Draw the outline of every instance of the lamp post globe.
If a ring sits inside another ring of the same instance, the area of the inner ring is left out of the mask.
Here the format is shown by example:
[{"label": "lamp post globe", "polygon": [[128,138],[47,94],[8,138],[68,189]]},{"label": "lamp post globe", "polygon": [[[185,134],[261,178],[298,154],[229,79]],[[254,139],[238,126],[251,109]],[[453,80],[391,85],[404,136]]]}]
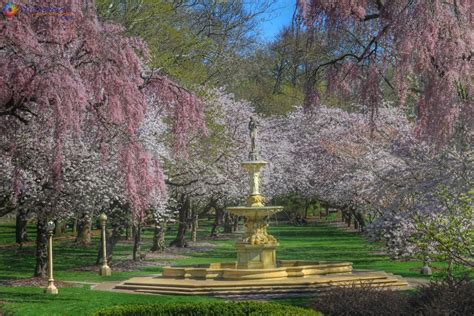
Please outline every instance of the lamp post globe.
[{"label": "lamp post globe", "polygon": [[49,221],[47,224],[47,228],[46,226],[48,233],[52,234],[51,233],[54,231],[55,227],[55,223],[53,221]]},{"label": "lamp post globe", "polygon": [[102,226],[103,225],[106,223],[107,219],[107,215],[104,213],[103,213],[99,216],[99,220]]}]

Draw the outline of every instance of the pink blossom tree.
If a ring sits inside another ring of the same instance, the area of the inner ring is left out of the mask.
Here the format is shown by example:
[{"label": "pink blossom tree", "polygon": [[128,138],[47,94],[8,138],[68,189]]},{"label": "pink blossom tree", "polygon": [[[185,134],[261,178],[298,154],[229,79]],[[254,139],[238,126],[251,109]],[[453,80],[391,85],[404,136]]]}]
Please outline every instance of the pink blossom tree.
[{"label": "pink blossom tree", "polygon": [[471,266],[469,259],[472,255],[471,238],[467,232],[473,228],[472,198],[466,198],[473,185],[473,131],[462,124],[457,124],[452,140],[441,150],[432,144],[420,142],[416,135],[416,125],[408,120],[402,110],[387,104],[382,104],[374,121],[365,115],[365,106],[358,112],[349,113],[340,109],[321,106],[309,109],[300,109],[282,118],[272,118],[265,120],[262,134],[263,152],[270,164],[264,172],[266,196],[284,196],[289,194],[303,198],[318,200],[324,205],[341,210],[347,219],[356,222],[372,238],[386,243],[388,253],[393,257],[443,258],[450,262]]},{"label": "pink blossom tree", "polygon": [[[405,134],[385,150],[385,154],[378,157],[387,162],[383,165],[376,162],[374,155],[368,165],[374,172],[373,184],[366,192],[374,219],[368,228],[373,238],[386,241],[390,255],[396,258],[407,256],[417,256],[424,260],[439,258],[449,262],[473,267],[472,263],[468,258],[472,258],[472,239],[466,232],[471,231],[474,220],[472,200],[466,197],[472,194],[474,168],[473,159],[473,132],[457,125],[453,139],[441,152],[432,146],[419,143],[413,134]],[[372,148],[370,152],[374,153],[376,149]]]},{"label": "pink blossom tree", "polygon": [[[60,194],[62,185],[68,184],[64,170],[70,151],[65,148],[78,142],[87,147],[89,152],[98,153],[110,160],[116,167],[126,200],[131,205],[135,219],[143,219],[145,211],[157,191],[164,188],[163,174],[158,158],[146,151],[140,142],[138,132],[144,120],[149,100],[161,101],[150,105],[156,108],[157,115],[169,117],[172,124],[172,135],[175,150],[183,150],[185,135],[190,131],[196,131],[203,127],[202,104],[190,93],[154,71],[146,68],[147,50],[141,39],[125,37],[122,27],[97,20],[92,1],[67,0],[60,2],[64,10],[73,14],[73,19],[62,20],[55,16],[34,16],[26,12],[18,14],[14,19],[0,21],[0,127],[2,156],[12,161],[14,195],[18,195],[21,181],[18,177],[24,170],[14,161],[29,154],[22,146],[17,146],[18,139],[24,137],[29,138],[31,143],[44,143],[44,148],[36,144],[33,152],[42,152],[41,181],[46,181],[55,196]],[[43,234],[47,218],[55,214],[52,209],[60,210],[57,197],[44,198],[51,207],[46,207],[36,214]],[[44,240],[37,245],[43,253],[46,245]],[[40,263],[39,275],[44,274],[44,262]],[[41,5],[43,1],[33,0],[30,5]]]},{"label": "pink blossom tree", "polygon": [[312,70],[315,77],[322,71],[326,72],[328,84],[328,92],[336,91],[341,92],[351,90],[360,97],[361,102],[372,107],[372,114],[381,103],[383,90],[389,90],[396,95],[399,103],[402,107],[412,102],[416,103],[417,132],[422,138],[445,144],[452,134],[455,121],[460,117],[467,117],[473,127],[473,81],[474,35],[472,31],[474,24],[474,3],[470,1],[443,1],[439,0],[427,1],[420,0],[386,1],[374,0],[366,1],[298,0],[297,5],[309,32],[327,35],[326,41],[337,43],[332,55]]},{"label": "pink blossom tree", "polygon": [[224,214],[224,208],[232,201],[237,201],[246,195],[246,176],[240,163],[248,158],[249,145],[248,128],[249,117],[254,113],[251,104],[247,102],[235,100],[233,96],[220,89],[213,89],[206,92],[203,98],[206,105],[205,118],[209,133],[192,136],[187,138],[188,157],[176,157],[166,162],[167,183],[174,201],[173,205],[178,214],[179,227],[176,238],[172,241],[171,245],[181,247],[185,245],[185,235],[188,224],[196,220],[199,215],[214,209],[216,213],[215,231]]},{"label": "pink blossom tree", "polygon": [[265,194],[270,197],[291,194],[307,200],[315,200],[328,207],[340,209],[349,216],[355,217],[360,226],[364,226],[365,222],[361,212],[367,205],[367,199],[371,197],[367,192],[374,182],[375,168],[370,162],[378,163],[377,168],[383,169],[391,161],[387,158],[381,159],[395,141],[406,133],[411,133],[412,128],[402,112],[389,107],[381,107],[374,126],[363,113],[349,113],[340,109],[321,107],[306,110],[300,109],[283,118],[267,119],[262,136],[265,158],[271,163],[265,171]]}]

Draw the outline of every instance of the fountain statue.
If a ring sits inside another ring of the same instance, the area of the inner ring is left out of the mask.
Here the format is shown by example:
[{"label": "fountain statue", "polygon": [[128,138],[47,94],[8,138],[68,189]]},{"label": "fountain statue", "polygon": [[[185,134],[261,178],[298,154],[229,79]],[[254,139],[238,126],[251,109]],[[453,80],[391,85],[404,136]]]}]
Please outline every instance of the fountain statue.
[{"label": "fountain statue", "polygon": [[249,127],[251,143],[251,149],[249,155],[249,159],[250,161],[254,161],[258,160],[258,156],[256,144],[257,130],[257,123],[254,118],[255,117],[251,117],[249,123]]},{"label": "fountain statue", "polygon": [[313,293],[332,286],[354,284],[359,285],[365,282],[369,282],[374,285],[392,288],[406,288],[407,283],[400,277],[377,271],[353,271],[351,262],[338,262],[291,260],[276,260],[277,240],[267,230],[269,218],[284,208],[280,206],[265,206],[265,200],[260,191],[260,171],[268,163],[259,159],[257,143],[257,121],[252,117],[248,125],[250,133],[251,145],[249,156],[249,160],[240,163],[249,175],[249,191],[246,205],[225,208],[228,212],[245,219],[245,231],[243,236],[236,241],[235,246],[237,257],[237,262],[220,263],[186,266],[164,266],[162,275],[145,277],[136,277],[118,284],[114,289],[125,289],[145,293],[168,294],[201,295],[240,295],[259,294],[284,295],[288,293]]}]

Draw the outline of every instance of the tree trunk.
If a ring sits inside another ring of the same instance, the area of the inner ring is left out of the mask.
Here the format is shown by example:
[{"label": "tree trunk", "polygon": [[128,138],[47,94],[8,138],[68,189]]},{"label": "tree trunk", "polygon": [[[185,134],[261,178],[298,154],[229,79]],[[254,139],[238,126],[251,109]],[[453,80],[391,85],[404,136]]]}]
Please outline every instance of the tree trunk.
[{"label": "tree trunk", "polygon": [[217,237],[218,235],[218,229],[220,225],[222,222],[223,210],[220,208],[215,208],[215,217],[214,222],[212,226],[210,237]]},{"label": "tree trunk", "polygon": [[133,232],[131,232],[133,224],[132,223],[132,219],[130,214],[128,214],[127,217],[127,223],[125,227],[125,239],[129,241],[132,236],[130,235],[133,235]]},{"label": "tree trunk", "polygon": [[65,232],[65,223],[63,222],[58,221],[60,220],[54,220],[55,224],[54,235],[56,236],[60,236],[64,234]]},{"label": "tree trunk", "polygon": [[28,212],[24,210],[20,209],[19,209],[16,216],[16,227],[15,225],[16,233],[16,243],[19,244],[20,248],[22,247],[23,243],[28,241],[27,230],[26,228],[27,224],[27,216]]},{"label": "tree trunk", "polygon": [[187,226],[186,223],[181,223],[180,221],[178,228],[178,230],[176,238],[170,243],[170,247],[186,247],[187,245],[186,241],[185,240],[185,235]]},{"label": "tree trunk", "polygon": [[212,225],[210,236],[211,237],[218,237],[218,230],[219,226],[218,222],[215,221]]},{"label": "tree trunk", "polygon": [[130,225],[127,225],[126,229],[125,227],[125,238],[126,240],[130,240]]},{"label": "tree trunk", "polygon": [[165,249],[165,238],[166,226],[166,222],[157,222],[156,221],[154,230],[153,243],[151,248],[150,251],[155,252],[163,252]]},{"label": "tree trunk", "polygon": [[77,228],[77,232],[76,243],[80,244],[81,245],[87,245],[91,243],[91,225],[92,225],[90,217],[86,213],[78,222]]},{"label": "tree trunk", "polygon": [[362,214],[358,212],[354,215],[356,223],[357,221],[359,231],[362,232],[366,231],[365,230],[365,222],[363,214]]},{"label": "tree trunk", "polygon": [[135,261],[139,261],[142,259],[141,254],[141,229],[142,231],[141,223],[137,223],[132,226],[133,239],[133,260]]},{"label": "tree trunk", "polygon": [[233,216],[233,232],[234,232],[238,231],[239,225],[239,216]]},{"label": "tree trunk", "polygon": [[187,245],[186,241],[185,240],[185,235],[187,227],[189,208],[190,210],[190,201],[187,197],[182,206],[179,210],[179,223],[177,235],[175,239],[170,243],[170,247],[186,247]]},{"label": "tree trunk", "polygon": [[47,277],[47,270],[48,256],[47,245],[48,241],[47,230],[47,217],[43,214],[39,213],[37,216],[37,225],[36,248],[36,265],[34,275],[36,277]]},{"label": "tree trunk", "polygon": [[195,213],[193,217],[192,226],[192,238],[191,238],[193,243],[195,243],[197,242],[197,238],[198,220],[199,220],[198,215],[196,210],[195,209]]},{"label": "tree trunk", "polygon": [[[120,239],[121,238],[121,234],[120,230],[116,229],[113,229],[111,234],[107,232],[106,231],[107,237],[106,244],[107,260],[109,264],[112,262],[113,256],[113,251],[116,245]],[[98,253],[96,261],[96,265],[102,264],[103,260],[102,236],[102,235],[103,234],[99,234],[101,235],[100,242],[98,248]]]},{"label": "tree trunk", "polygon": [[224,215],[224,233],[232,233],[233,231],[233,224],[232,217],[230,213],[226,211]]},{"label": "tree trunk", "polygon": [[74,221],[72,229],[72,234],[75,235],[77,234],[77,230],[78,222],[77,218],[75,218]]}]

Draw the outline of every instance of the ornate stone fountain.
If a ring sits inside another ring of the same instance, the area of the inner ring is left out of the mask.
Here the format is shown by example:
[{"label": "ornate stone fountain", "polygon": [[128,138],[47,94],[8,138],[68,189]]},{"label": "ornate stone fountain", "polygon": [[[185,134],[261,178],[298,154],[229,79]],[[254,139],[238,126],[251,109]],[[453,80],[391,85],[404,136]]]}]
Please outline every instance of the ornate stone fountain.
[{"label": "ornate stone fountain", "polygon": [[248,172],[250,181],[250,188],[246,206],[228,207],[226,210],[235,215],[245,218],[245,234],[242,240],[237,241],[235,246],[237,254],[237,269],[272,269],[277,267],[276,254],[277,240],[267,232],[267,218],[284,208],[280,206],[264,206],[265,199],[260,192],[260,170],[268,163],[258,159],[258,154],[256,146],[257,126],[255,121],[252,117],[249,124],[251,143],[251,150],[249,156],[249,161],[242,162],[242,167]]},{"label": "ornate stone fountain", "polygon": [[236,295],[262,294],[283,295],[290,293],[312,293],[333,286],[369,282],[376,286],[381,286],[395,288],[403,288],[408,284],[399,277],[382,272],[368,271],[353,271],[351,262],[300,261],[292,260],[277,261],[276,256],[277,240],[267,232],[268,220],[270,216],[282,210],[282,206],[265,206],[265,200],[260,191],[260,171],[268,163],[259,159],[256,145],[257,125],[252,117],[249,124],[251,143],[251,149],[248,161],[242,162],[242,167],[248,172],[250,179],[250,188],[246,206],[227,207],[227,211],[245,219],[245,231],[243,237],[236,241],[235,246],[237,257],[237,262],[225,263],[214,263],[202,265],[168,267],[164,267],[162,275],[154,276],[133,278],[117,285],[114,289],[123,289],[149,293],[164,294],[207,295],[223,295],[227,296]]}]

